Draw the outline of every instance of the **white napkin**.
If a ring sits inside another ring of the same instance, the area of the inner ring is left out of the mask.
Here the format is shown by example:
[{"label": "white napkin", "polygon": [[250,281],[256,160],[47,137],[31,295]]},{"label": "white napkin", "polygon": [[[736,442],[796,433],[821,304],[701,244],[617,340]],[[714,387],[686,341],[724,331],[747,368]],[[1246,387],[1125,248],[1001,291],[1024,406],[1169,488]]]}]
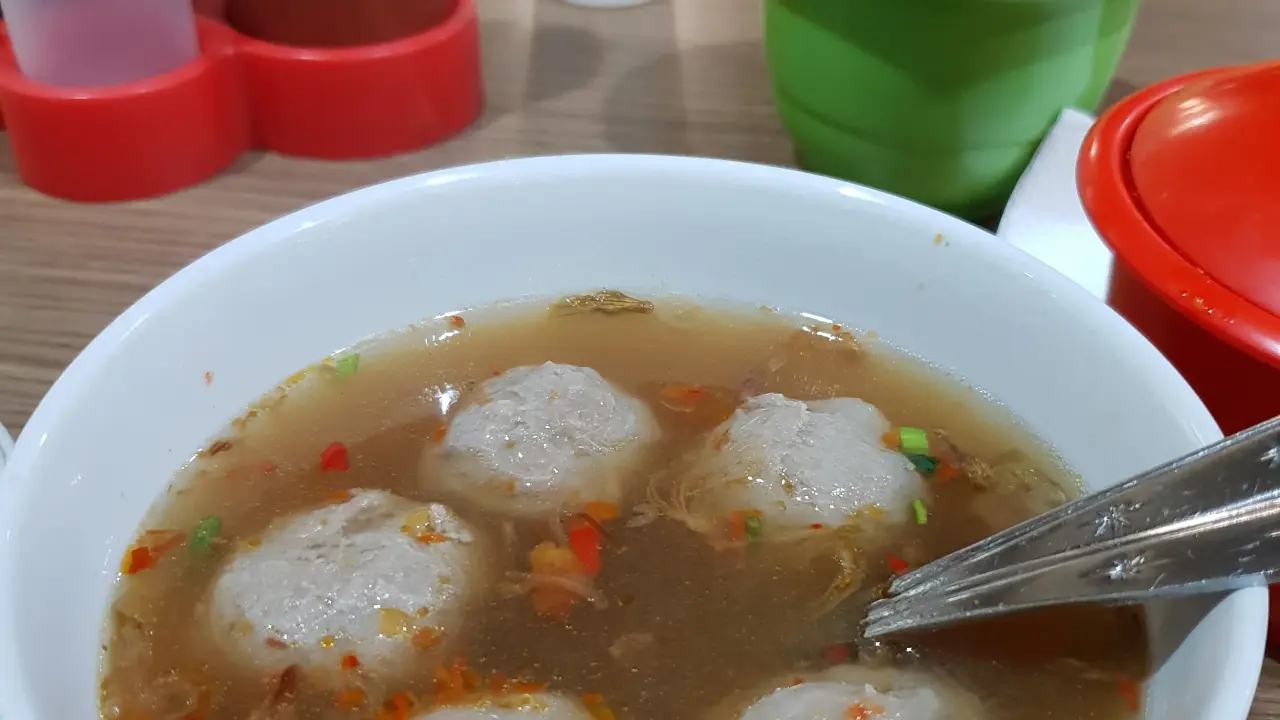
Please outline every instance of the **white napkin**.
[{"label": "white napkin", "polygon": [[1063,111],[1018,183],[998,227],[997,235],[1056,269],[1104,301],[1112,268],[1113,256],[1093,229],[1080,202],[1076,182],[1076,163],[1086,134],[1095,118],[1076,110],[1069,109]]},{"label": "white napkin", "polygon": [[2,424],[0,426],[0,472],[2,472],[7,461],[8,456],[12,453],[13,447],[13,442],[9,434]]}]

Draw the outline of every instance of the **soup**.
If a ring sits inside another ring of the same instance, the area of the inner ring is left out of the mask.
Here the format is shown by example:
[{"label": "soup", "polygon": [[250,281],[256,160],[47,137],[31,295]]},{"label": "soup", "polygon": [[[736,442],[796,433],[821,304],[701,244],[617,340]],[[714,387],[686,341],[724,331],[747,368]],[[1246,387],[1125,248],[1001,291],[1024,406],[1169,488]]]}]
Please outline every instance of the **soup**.
[{"label": "soup", "polygon": [[864,720],[1013,720],[1041,718],[1116,720],[1137,714],[1137,685],[1147,669],[1141,614],[1123,609],[1071,608],[874,643],[833,646],[822,641],[832,619],[859,612],[891,575],[951,551],[1065,501],[1079,486],[1048,450],[991,402],[925,364],[826,319],[668,299],[655,304],[604,291],[553,303],[530,303],[440,318],[373,341],[288,378],[194,456],[153,506],[125,557],[105,631],[101,704],[104,718],[175,719],[494,718],[718,720],[817,717]]}]

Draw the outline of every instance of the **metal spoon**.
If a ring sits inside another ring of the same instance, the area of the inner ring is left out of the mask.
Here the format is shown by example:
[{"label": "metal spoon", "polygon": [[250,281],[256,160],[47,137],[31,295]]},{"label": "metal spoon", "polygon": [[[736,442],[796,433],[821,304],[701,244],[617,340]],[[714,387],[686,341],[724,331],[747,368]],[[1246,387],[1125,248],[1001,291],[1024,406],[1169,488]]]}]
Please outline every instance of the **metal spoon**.
[{"label": "metal spoon", "polygon": [[1131,604],[1158,597],[1217,592],[1267,584],[1280,571],[1280,418],[1276,418],[1098,493],[1067,504],[905,574],[892,582],[888,597],[870,604],[862,635],[867,638],[996,616],[1031,608],[1078,603]]}]

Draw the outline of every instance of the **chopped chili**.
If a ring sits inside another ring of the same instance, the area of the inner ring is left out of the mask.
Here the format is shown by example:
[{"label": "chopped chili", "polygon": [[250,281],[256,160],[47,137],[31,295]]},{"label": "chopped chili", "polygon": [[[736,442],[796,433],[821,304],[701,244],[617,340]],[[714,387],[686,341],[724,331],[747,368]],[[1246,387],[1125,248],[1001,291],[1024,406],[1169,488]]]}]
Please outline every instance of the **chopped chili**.
[{"label": "chopped chili", "polygon": [[435,544],[447,542],[451,539],[446,535],[438,532],[430,531],[415,536],[415,540],[420,543],[427,544]]},{"label": "chopped chili", "polygon": [[587,711],[594,720],[616,720],[616,715],[608,705],[603,695],[596,693],[586,693],[581,696],[582,703]]},{"label": "chopped chili", "polygon": [[761,513],[756,510],[744,510],[733,512],[730,516],[730,539],[734,542],[743,542],[748,538],[747,523],[747,519],[751,517],[760,517]]},{"label": "chopped chili", "polygon": [[156,566],[165,553],[185,540],[185,534],[181,532],[168,530],[149,530],[144,533],[137,543],[125,552],[121,562],[121,573],[127,575],[135,574]]},{"label": "chopped chili", "polygon": [[854,703],[847,708],[844,716],[844,720],[870,720],[871,716],[870,711],[861,703]]},{"label": "chopped chili", "polygon": [[826,662],[831,665],[841,664],[849,659],[849,651],[846,645],[842,644],[835,644],[828,647],[824,652],[823,657]]},{"label": "chopped chili", "polygon": [[340,662],[340,668],[348,670],[356,669],[361,665],[357,657],[354,653],[346,653],[342,655]]},{"label": "chopped chili", "polygon": [[342,690],[337,693],[334,699],[335,705],[340,709],[349,711],[357,709],[364,704],[367,698],[363,690],[355,687],[350,687]]},{"label": "chopped chili", "polygon": [[939,463],[932,476],[935,481],[944,482],[951,480],[959,476],[959,470],[954,464],[945,463]]},{"label": "chopped chili", "polygon": [[761,541],[764,529],[763,518],[759,515],[750,515],[744,518],[744,532],[748,540],[753,541]]},{"label": "chopped chili", "polygon": [[322,471],[346,471],[350,469],[348,455],[348,451],[345,445],[340,442],[333,442],[322,451],[320,467]]},{"label": "chopped chili", "polygon": [[911,566],[903,559],[895,555],[890,554],[885,557],[892,573],[896,575],[901,575],[907,573]]},{"label": "chopped chili", "polygon": [[588,523],[579,523],[568,529],[568,545],[586,573],[592,575],[597,574],[603,568],[600,553],[601,537],[595,526]]},{"label": "chopped chili", "polygon": [[392,696],[377,709],[377,720],[409,720],[413,711],[417,705],[417,700],[411,693],[403,692]]},{"label": "chopped chili", "polygon": [[277,638],[269,637],[265,639],[265,644],[269,647],[275,649],[287,649],[288,647],[287,643]]},{"label": "chopped chili", "polygon": [[416,630],[413,635],[412,642],[415,648],[422,650],[433,648],[439,645],[442,638],[442,633],[438,628],[428,627],[421,627]]},{"label": "chopped chili", "polygon": [[1131,712],[1138,712],[1140,705],[1140,690],[1138,684],[1131,678],[1125,677],[1118,680],[1118,692],[1127,709]]},{"label": "chopped chili", "polygon": [[448,317],[448,324],[455,329],[460,329],[465,327],[466,323],[463,317],[458,315],[453,315]]},{"label": "chopped chili", "polygon": [[699,385],[685,384],[665,385],[659,393],[663,405],[678,412],[691,412],[707,399],[709,393]]}]

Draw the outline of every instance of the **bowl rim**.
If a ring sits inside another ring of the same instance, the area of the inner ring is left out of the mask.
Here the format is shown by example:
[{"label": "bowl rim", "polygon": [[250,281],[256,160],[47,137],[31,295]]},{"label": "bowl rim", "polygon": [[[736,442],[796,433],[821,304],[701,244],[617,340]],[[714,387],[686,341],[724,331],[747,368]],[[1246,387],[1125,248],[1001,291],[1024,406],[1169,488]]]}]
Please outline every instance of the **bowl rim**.
[{"label": "bowl rim", "polygon": [[[1035,277],[1045,291],[1071,303],[1083,322],[1103,330],[1118,352],[1142,362],[1145,371],[1154,375],[1167,400],[1184,419],[1189,432],[1210,443],[1222,434],[1200,399],[1166,359],[1130,325],[1088,291],[1025,252],[958,218],[898,196],[845,181],[788,168],[709,158],[635,154],[580,154],[509,159],[428,171],[360,188],[307,206],[248,231],[206,253],[153,288],[111,322],[67,366],[38,405],[19,438],[6,468],[0,474],[0,581],[6,571],[4,557],[11,517],[35,484],[31,473],[54,419],[74,410],[75,398],[95,376],[95,372],[148,317],[186,293],[259,253],[287,241],[298,230],[370,209],[389,198],[406,195],[416,189],[478,179],[518,183],[549,176],[582,178],[631,171],[650,171],[740,182],[749,181],[794,192],[849,195],[885,208],[889,213],[928,221],[943,229],[986,235],[983,251],[1007,270]],[[1234,648],[1229,661],[1213,669],[1213,685],[1218,689],[1211,718],[1245,718],[1250,708],[1262,659],[1261,647],[1267,621],[1266,592],[1257,592],[1235,598],[1227,631],[1214,640],[1223,647]],[[22,687],[7,687],[0,704],[14,716],[35,719]]]}]

